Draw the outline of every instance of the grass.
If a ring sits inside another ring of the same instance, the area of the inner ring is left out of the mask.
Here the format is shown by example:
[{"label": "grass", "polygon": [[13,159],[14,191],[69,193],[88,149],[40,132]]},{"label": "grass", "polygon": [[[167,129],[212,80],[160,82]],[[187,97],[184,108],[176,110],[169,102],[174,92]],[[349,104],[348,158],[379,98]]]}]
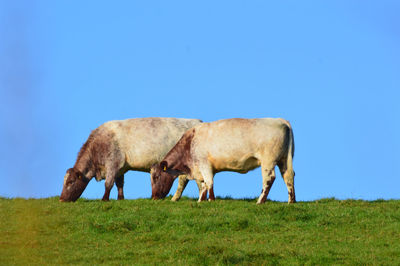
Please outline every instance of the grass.
[{"label": "grass", "polygon": [[183,265],[236,264],[268,265],[273,264],[369,264],[400,265],[400,200],[370,201],[324,199],[311,202],[301,202],[291,205],[286,203],[269,201],[261,206],[255,205],[255,199],[236,200],[232,199],[218,199],[214,202],[197,203],[195,199],[185,198],[178,202],[171,202],[167,200],[155,201],[148,199],[103,202],[96,200],[81,199],[74,203],[60,203],[56,197],[44,199],[0,199],[0,265],[53,264],[175,264]]}]

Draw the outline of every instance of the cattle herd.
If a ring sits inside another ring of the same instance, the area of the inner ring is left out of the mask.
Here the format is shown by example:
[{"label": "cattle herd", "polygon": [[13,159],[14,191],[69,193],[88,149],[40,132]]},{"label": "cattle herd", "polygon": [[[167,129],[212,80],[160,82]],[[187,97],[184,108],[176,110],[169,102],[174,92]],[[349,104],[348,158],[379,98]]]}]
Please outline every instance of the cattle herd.
[{"label": "cattle herd", "polygon": [[294,142],[292,129],[289,121],[279,118],[242,119],[238,118],[219,120],[214,122],[206,123],[196,119],[160,118],[138,118],[123,120],[109,121],[92,131],[88,139],[81,148],[74,166],[66,171],[60,201],[76,201],[81,195],[91,179],[95,177],[97,181],[105,179],[105,189],[103,200],[109,200],[110,192],[115,182],[118,192],[118,199],[124,199],[123,187],[124,183],[124,174],[129,170],[149,172],[151,176],[152,198],[157,199],[165,198],[169,192],[175,179],[179,179],[178,187],[172,200],[179,200],[189,180],[195,180],[199,189],[199,201],[206,200],[208,195],[209,200],[214,200],[213,179],[215,174],[222,171],[231,171],[244,173],[261,166],[263,184],[261,194],[258,199],[257,204],[264,203],[275,179],[275,166],[277,165],[286,184],[289,196],[288,203],[295,203],[294,174],[292,163],[294,153]]}]

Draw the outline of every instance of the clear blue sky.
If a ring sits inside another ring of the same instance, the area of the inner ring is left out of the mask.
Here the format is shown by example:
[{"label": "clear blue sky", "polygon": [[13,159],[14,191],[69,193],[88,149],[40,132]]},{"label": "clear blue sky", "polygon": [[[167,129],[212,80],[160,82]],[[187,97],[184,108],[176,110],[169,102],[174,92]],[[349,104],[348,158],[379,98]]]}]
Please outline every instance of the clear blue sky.
[{"label": "clear blue sky", "polygon": [[[289,120],[293,127],[296,147],[294,166],[296,172],[295,187],[298,200],[312,200],[325,197],[367,199],[400,198],[399,150],[400,146],[400,1],[392,1],[111,1],[0,1],[0,197],[48,197],[60,194],[66,169],[73,166],[78,152],[92,130],[109,120],[151,116],[197,118],[208,121],[234,117],[282,117]],[[247,174],[221,173],[214,176],[216,196],[258,197],[262,182],[260,168]],[[149,174],[130,171],[125,177],[125,198],[149,197],[151,193]],[[287,201],[287,191],[279,174],[268,197],[273,200]],[[101,198],[104,192],[104,182],[97,183],[93,180],[82,196],[90,198]],[[197,187],[192,181],[183,195],[198,197]],[[111,197],[116,198],[115,186]],[[176,183],[170,192],[175,193]]]}]

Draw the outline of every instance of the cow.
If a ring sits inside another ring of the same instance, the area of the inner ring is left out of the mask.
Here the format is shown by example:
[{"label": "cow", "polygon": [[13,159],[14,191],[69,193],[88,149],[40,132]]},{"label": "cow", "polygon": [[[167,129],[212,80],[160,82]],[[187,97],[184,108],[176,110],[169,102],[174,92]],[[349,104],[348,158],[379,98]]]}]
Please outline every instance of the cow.
[{"label": "cow", "polygon": [[[163,118],[135,118],[137,119],[118,120],[106,122],[91,132],[90,136],[80,149],[74,167],[67,170],[64,179],[63,189],[60,197],[60,201],[76,201],[81,195],[91,179],[95,177],[97,181],[105,179],[105,192],[102,199],[108,202],[111,189],[115,183],[118,190],[118,200],[124,199],[123,187],[124,183],[124,174],[129,170],[133,170],[146,172],[150,172],[151,166],[160,161],[166,154],[179,140],[188,129],[202,122],[201,120],[195,119]],[[179,179],[179,183],[177,191],[172,200],[178,200],[188,182],[187,176],[183,175]]]},{"label": "cow", "polygon": [[292,129],[289,122],[280,118],[271,118],[249,119],[234,118],[207,123],[202,123],[188,130],[177,143],[158,164],[153,165],[151,172],[152,198],[157,199],[165,198],[177,176],[186,175],[190,179],[194,179],[201,184],[198,202],[205,200],[208,192],[210,200],[214,200],[213,179],[215,174],[222,171],[230,171],[244,173],[261,166],[263,182],[262,192],[258,199],[257,204],[264,203],[275,179],[275,166],[278,165],[287,187],[289,196],[288,203],[295,203],[294,174],[292,163],[294,153],[294,142]]}]

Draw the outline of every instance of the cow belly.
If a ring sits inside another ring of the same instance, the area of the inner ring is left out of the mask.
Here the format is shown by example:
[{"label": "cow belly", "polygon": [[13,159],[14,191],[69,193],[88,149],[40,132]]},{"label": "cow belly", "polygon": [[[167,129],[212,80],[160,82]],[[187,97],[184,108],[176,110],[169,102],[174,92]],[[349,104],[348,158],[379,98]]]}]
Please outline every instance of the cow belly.
[{"label": "cow belly", "polygon": [[247,173],[247,172],[256,168],[260,166],[260,162],[257,158],[252,155],[248,155],[238,159],[226,158],[218,158],[220,159],[210,157],[209,160],[215,171],[215,172],[228,171],[232,171],[242,173]]},{"label": "cow belly", "polygon": [[133,170],[143,171],[148,172],[153,164],[157,163],[162,160],[161,159],[164,154],[165,153],[160,151],[150,150],[151,151],[142,152],[140,153],[136,151],[131,151],[126,153],[126,162],[130,169]]}]

